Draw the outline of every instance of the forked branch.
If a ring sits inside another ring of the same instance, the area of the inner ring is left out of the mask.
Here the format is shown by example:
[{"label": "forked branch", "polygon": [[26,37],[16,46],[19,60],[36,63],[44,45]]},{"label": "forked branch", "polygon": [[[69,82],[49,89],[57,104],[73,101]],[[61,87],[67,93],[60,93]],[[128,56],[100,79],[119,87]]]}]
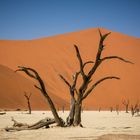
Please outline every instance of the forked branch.
[{"label": "forked branch", "polygon": [[93,64],[95,62],[91,61],[88,61],[83,64],[83,68],[88,64]]},{"label": "forked branch", "polygon": [[81,72],[76,72],[75,76],[74,74],[73,77],[73,82],[71,87],[74,91],[76,89],[76,85],[78,77],[80,73]]},{"label": "forked branch", "polygon": [[101,33],[99,29],[100,39],[98,50],[96,57],[96,62],[100,60],[102,52],[104,48],[104,44],[103,43],[106,38],[111,32],[107,33],[103,35]]},{"label": "forked branch", "polygon": [[31,113],[31,112],[32,108],[31,110],[30,98],[32,94],[31,92],[29,95],[25,92],[24,91],[25,94],[24,95],[27,101],[29,112],[30,115]]},{"label": "forked branch", "polygon": [[[46,91],[45,86],[43,81],[37,72],[37,71],[31,68],[20,66],[17,67],[20,68],[16,70],[16,72],[19,71],[23,71],[24,72],[30,77],[38,81],[39,84],[43,92],[43,94],[46,94]],[[36,85],[35,87],[37,87]]]},{"label": "forked branch", "polygon": [[125,107],[126,113],[128,113],[129,105],[129,100],[123,100],[122,103]]},{"label": "forked branch", "polygon": [[37,72],[37,71],[32,68],[25,67],[21,66],[18,66],[19,69],[15,71],[21,71],[25,72],[28,76],[36,80],[37,80],[38,84],[39,82],[40,87],[39,87],[35,85],[36,88],[40,90],[44,97],[46,98],[50,108],[57,124],[60,126],[64,126],[64,125],[58,114],[54,105],[53,102],[49,96],[47,92],[43,81]]},{"label": "forked branch", "polygon": [[121,57],[117,56],[109,56],[102,58],[101,61],[102,62],[107,60],[116,59],[120,60],[127,63],[134,64],[134,63]]},{"label": "forked branch", "polygon": [[26,92],[24,92],[24,96],[25,96],[27,100],[30,100],[30,98],[32,94],[31,92],[28,96]]},{"label": "forked branch", "polygon": [[76,51],[77,57],[79,61],[80,68],[80,72],[84,80],[86,77],[86,76],[83,69],[84,66],[82,65],[84,65],[79,51],[78,46],[74,45],[74,47]]},{"label": "forked branch", "polygon": [[81,72],[76,72],[76,74],[72,76],[73,78],[73,83],[71,84],[67,81],[69,80],[65,80],[67,79],[63,77],[65,76],[63,76],[60,74],[59,73],[60,78],[64,81],[67,86],[69,87],[71,96],[74,98],[75,101],[74,94],[74,92],[75,90],[77,95],[76,85],[78,77],[80,73]]},{"label": "forked branch", "polygon": [[102,35],[100,30],[99,29],[100,38],[98,50],[96,55],[96,59],[94,65],[91,69],[88,74],[88,78],[90,79],[95,72],[99,65],[101,61],[101,55],[105,45],[103,43],[106,38],[111,32],[110,32],[106,34]]},{"label": "forked branch", "polygon": [[64,78],[64,75],[63,77],[60,73],[59,76],[65,83],[70,89],[71,87],[71,86],[69,82]]},{"label": "forked branch", "polygon": [[82,100],[86,98],[93,90],[94,88],[102,82],[108,79],[115,79],[119,80],[121,78],[113,76],[107,76],[109,77],[105,77],[99,80],[90,87],[89,89],[84,95],[82,99]]}]

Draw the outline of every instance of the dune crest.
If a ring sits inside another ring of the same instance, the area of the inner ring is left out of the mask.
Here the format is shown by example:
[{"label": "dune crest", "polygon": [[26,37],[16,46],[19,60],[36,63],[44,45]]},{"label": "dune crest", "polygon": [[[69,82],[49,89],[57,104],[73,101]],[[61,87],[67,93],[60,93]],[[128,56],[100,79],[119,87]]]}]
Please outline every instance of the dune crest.
[{"label": "dune crest", "polygon": [[[60,79],[58,75],[60,73],[66,77],[70,81],[72,80],[71,75],[75,73],[79,68],[78,63],[73,45],[74,44],[78,45],[81,53],[82,58],[86,61],[87,60],[92,60],[94,61],[99,41],[99,34],[97,28],[93,28],[77,32],[63,34],[50,37],[31,40],[18,40],[20,41],[12,40],[0,40],[0,64],[8,67],[14,70],[20,65],[32,67],[36,69],[40,74],[43,78],[46,84],[48,92],[54,95],[54,99],[56,97],[62,101],[68,103],[70,95],[67,87]],[[115,106],[119,104],[121,109],[123,107],[121,103],[123,99],[129,99],[132,105],[138,100],[140,100],[140,90],[139,86],[140,80],[140,75],[139,71],[140,67],[140,58],[139,54],[140,50],[140,39],[111,31],[111,32],[111,34],[107,39],[105,43],[106,46],[102,56],[117,55],[130,60],[136,64],[132,65],[128,64],[114,60],[104,63],[96,73],[93,82],[102,77],[110,75],[118,76],[122,79],[118,81],[114,80],[105,82],[94,90],[92,94],[87,99],[84,104],[85,109],[97,109],[100,107],[103,109],[107,109],[111,106]],[[26,78],[26,81],[22,82],[25,84],[23,87],[17,88],[12,85],[16,79],[16,78],[12,81],[9,80],[8,71],[10,70],[5,69],[4,71],[2,65],[0,68],[0,73],[3,78],[0,82],[0,100],[3,102],[0,106],[0,108],[4,107],[7,108],[13,104],[13,107],[18,106],[12,100],[15,102],[19,102],[21,107],[23,105],[21,96],[23,96],[19,91],[20,88],[24,89],[28,89],[29,92],[39,92],[34,89],[31,79],[20,73],[23,79]],[[43,109],[42,104],[45,104],[45,101],[39,97],[41,102],[38,102],[36,97],[33,100],[34,108],[38,108]],[[101,28],[101,32],[104,33],[110,32],[110,31],[105,29]],[[5,99],[9,96],[9,99],[8,99],[11,104],[9,106]],[[7,86],[10,90],[5,90]],[[30,85],[30,88],[27,88],[27,85]],[[59,102],[57,99],[57,105]],[[59,107],[62,105],[58,105]]]}]

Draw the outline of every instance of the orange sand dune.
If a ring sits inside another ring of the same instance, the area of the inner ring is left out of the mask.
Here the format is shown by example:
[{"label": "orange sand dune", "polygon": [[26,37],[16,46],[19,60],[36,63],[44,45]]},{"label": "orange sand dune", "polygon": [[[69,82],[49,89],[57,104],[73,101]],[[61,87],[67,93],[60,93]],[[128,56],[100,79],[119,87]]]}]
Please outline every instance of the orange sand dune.
[{"label": "orange sand dune", "polygon": [[[6,67],[7,66],[0,65],[0,87],[1,85],[0,92],[0,108],[3,109],[27,109],[27,105],[26,100],[24,96],[25,93],[23,92],[27,92],[27,94],[30,94],[30,92],[32,93],[30,102],[33,109],[49,109],[49,107],[47,105],[45,100],[42,96],[38,91],[39,90],[35,89],[33,85],[36,84],[31,81],[27,79],[21,75]],[[51,96],[53,100],[56,105],[56,107],[60,108],[61,107],[62,109],[62,105],[64,105],[68,106],[68,103],[67,103],[62,99],[61,98],[56,96],[56,95],[50,93],[50,97]]]},{"label": "orange sand dune", "polygon": [[[99,41],[99,35],[97,27],[92,29],[84,30],[82,31],[64,34],[51,37],[43,38],[32,40],[22,40],[18,41],[0,40],[0,64],[4,65],[14,70],[20,65],[32,67],[36,69],[40,74],[43,78],[46,83],[46,86],[49,93],[57,96],[69,102],[69,94],[67,86],[61,81],[58,75],[60,73],[64,75],[69,81],[72,81],[71,75],[75,73],[79,68],[78,62],[76,57],[75,52],[73,45],[74,44],[78,45],[83,59],[85,61],[90,60],[94,60],[96,54]],[[114,80],[109,80],[98,86],[90,96],[85,101],[83,106],[87,109],[96,109],[100,106],[105,109],[109,108],[111,106],[116,106],[117,103],[122,107],[121,103],[123,99],[129,99],[133,105],[137,100],[140,100],[140,86],[139,88],[140,80],[140,58],[139,54],[140,50],[140,39],[122,34],[120,33],[112,32],[105,42],[106,47],[103,53],[103,56],[112,55],[117,55],[133,61],[135,64],[133,65],[121,62],[117,60],[112,60],[103,64],[96,73],[94,79],[93,77],[93,82],[101,77],[111,75],[118,76],[122,79],[118,81]],[[10,100],[14,99],[16,103],[19,102],[19,96],[23,96],[23,93],[17,94],[14,90],[19,90],[18,87],[8,91],[2,89],[10,86],[6,82],[4,86],[0,85],[3,92],[0,92],[1,99],[7,106],[11,106],[11,104],[8,105],[7,101],[4,98],[15,92],[14,96],[11,96]],[[40,104],[37,100],[34,100],[35,108],[42,108]],[[105,29],[101,29],[101,33],[106,33],[111,31]],[[29,91],[33,93],[34,87],[30,87]],[[27,89],[26,84],[23,88],[23,89]]]}]

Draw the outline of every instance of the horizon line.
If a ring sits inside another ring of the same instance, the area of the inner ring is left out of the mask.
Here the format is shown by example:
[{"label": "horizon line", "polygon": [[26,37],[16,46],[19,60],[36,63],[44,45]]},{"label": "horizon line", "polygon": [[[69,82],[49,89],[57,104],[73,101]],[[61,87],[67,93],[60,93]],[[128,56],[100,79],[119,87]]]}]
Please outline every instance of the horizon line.
[{"label": "horizon line", "polygon": [[119,31],[113,31],[115,30],[108,29],[104,27],[89,27],[91,28],[79,29],[78,29],[74,31],[70,31],[62,33],[60,33],[52,35],[47,35],[49,36],[45,35],[47,36],[38,37],[30,39],[0,39],[0,41],[29,41],[42,39],[47,38],[58,36],[68,34],[74,33],[78,32],[83,31],[94,29],[100,29],[107,30],[114,33],[118,33],[124,35],[138,39],[140,39],[140,37],[139,37],[132,35],[127,34]]}]

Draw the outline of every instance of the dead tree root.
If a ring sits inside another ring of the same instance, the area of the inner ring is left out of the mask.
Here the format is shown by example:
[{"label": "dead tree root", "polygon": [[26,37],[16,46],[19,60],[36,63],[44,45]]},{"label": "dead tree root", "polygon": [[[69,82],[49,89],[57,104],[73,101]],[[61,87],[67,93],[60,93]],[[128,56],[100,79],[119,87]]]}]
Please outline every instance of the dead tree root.
[{"label": "dead tree root", "polygon": [[5,130],[8,131],[15,131],[28,130],[32,130],[42,128],[42,127],[49,128],[49,125],[56,123],[54,119],[50,118],[47,117],[47,118],[41,120],[34,124],[30,125],[26,124],[27,123],[23,123],[17,122],[13,117],[12,120],[14,122],[13,127],[6,127]]}]

